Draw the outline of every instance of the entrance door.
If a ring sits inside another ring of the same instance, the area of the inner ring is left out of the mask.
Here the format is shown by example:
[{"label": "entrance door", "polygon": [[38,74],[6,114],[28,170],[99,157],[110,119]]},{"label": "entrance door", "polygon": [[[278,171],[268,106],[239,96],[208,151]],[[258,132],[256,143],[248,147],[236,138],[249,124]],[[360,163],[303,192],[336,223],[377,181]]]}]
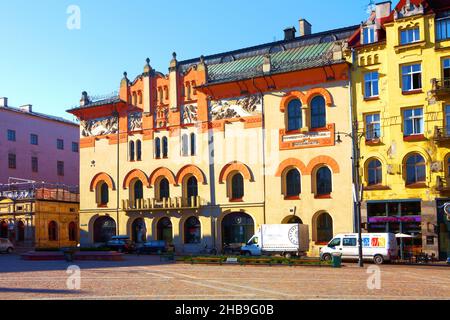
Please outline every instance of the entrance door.
[{"label": "entrance door", "polygon": [[3,221],[0,222],[0,238],[7,238],[8,236],[8,226],[7,222],[3,220]]},{"label": "entrance door", "polygon": [[17,237],[17,241],[21,242],[25,241],[25,225],[23,221],[19,221],[17,227],[17,233],[18,231]]},{"label": "entrance door", "polygon": [[105,243],[111,239],[111,237],[116,235],[116,224],[114,220],[110,217],[105,216],[103,217],[98,217],[94,223],[94,242],[97,243]]},{"label": "entrance door", "polygon": [[448,225],[446,222],[446,215],[443,207],[445,203],[450,202],[450,198],[449,200],[441,200],[437,201],[437,222],[438,226],[437,230],[438,234],[439,259],[444,260],[448,258],[447,252],[449,244],[449,234]]},{"label": "entrance door", "polygon": [[137,243],[142,243],[146,241],[146,228],[144,220],[141,218],[136,218],[132,224],[132,240]]},{"label": "entrance door", "polygon": [[247,242],[254,234],[254,222],[251,216],[247,214],[243,213],[231,213],[224,217],[222,224],[222,243],[224,246],[229,245],[239,247]]},{"label": "entrance door", "polygon": [[173,237],[172,224],[170,219],[166,217],[159,219],[157,226],[157,232],[158,240],[163,240],[168,244],[172,244],[173,242]]}]

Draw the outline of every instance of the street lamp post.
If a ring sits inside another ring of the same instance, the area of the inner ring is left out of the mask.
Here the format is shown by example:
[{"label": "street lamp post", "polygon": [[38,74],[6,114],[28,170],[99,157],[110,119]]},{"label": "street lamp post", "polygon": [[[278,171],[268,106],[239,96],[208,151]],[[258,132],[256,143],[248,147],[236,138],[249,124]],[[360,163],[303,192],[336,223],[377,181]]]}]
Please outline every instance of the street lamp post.
[{"label": "street lamp post", "polygon": [[[365,132],[358,133],[358,122],[354,120],[352,127],[352,133],[336,132],[337,138],[336,143],[342,143],[341,136],[342,135],[351,139],[352,139],[353,153],[352,159],[353,175],[353,185],[354,203],[356,211],[355,214],[356,225],[358,236],[358,263],[359,267],[364,267],[363,258],[363,252],[362,235],[361,220],[362,222],[361,213],[361,206],[363,199],[363,191],[360,174],[360,161],[362,158],[360,154],[360,147],[361,139],[365,136]],[[376,131],[375,133],[375,138],[377,138]]]}]

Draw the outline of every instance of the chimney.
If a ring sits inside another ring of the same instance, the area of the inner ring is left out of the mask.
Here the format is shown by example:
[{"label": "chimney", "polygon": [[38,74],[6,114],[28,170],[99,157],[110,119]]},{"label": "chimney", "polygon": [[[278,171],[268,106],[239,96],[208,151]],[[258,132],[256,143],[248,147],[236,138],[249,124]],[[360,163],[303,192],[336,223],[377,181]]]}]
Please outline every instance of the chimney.
[{"label": "chimney", "polygon": [[19,109],[24,112],[31,113],[32,111],[32,106],[31,104],[27,104],[27,105],[20,106]]},{"label": "chimney", "polygon": [[4,97],[0,98],[0,107],[8,107],[8,99],[7,97]]},{"label": "chimney", "polygon": [[306,36],[311,34],[312,32],[312,25],[305,19],[300,19],[299,22],[299,30],[300,36]]},{"label": "chimney", "polygon": [[291,28],[286,28],[284,31],[284,40],[291,40],[295,39],[295,35],[296,31],[295,27],[289,27]]},{"label": "chimney", "polygon": [[390,1],[384,1],[386,2],[377,3],[376,6],[376,19],[379,19],[384,18],[390,15],[391,11],[392,2]]}]

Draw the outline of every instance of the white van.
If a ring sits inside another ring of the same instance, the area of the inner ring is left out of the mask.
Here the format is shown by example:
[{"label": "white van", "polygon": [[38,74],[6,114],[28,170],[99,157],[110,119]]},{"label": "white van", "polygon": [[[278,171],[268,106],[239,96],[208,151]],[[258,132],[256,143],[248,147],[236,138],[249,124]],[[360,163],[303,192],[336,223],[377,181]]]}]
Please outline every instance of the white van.
[{"label": "white van", "polygon": [[[376,264],[381,264],[386,261],[389,261],[398,256],[398,247],[395,234],[391,233],[362,233],[363,253],[363,260],[372,260]],[[359,255],[358,246],[358,233],[350,233],[348,234],[338,234],[330,241],[326,247],[321,248],[320,253],[321,260],[330,260],[333,253],[342,253],[342,259],[358,259]]]}]

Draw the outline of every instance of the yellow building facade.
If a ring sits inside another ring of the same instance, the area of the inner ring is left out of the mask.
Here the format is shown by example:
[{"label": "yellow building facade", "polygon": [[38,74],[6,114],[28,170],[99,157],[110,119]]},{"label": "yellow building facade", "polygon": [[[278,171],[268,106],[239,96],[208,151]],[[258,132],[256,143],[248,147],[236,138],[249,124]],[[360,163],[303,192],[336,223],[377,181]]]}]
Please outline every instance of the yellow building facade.
[{"label": "yellow building facade", "polygon": [[440,1],[408,1],[402,0],[392,10],[390,2],[379,3],[369,18],[349,40],[348,61],[352,63],[352,78],[354,114],[358,122],[359,132],[364,136],[361,141],[362,168],[361,173],[364,190],[363,221],[368,232],[385,231],[412,234],[418,238],[405,240],[405,244],[413,251],[422,251],[445,258],[447,245],[447,233],[442,206],[449,201],[449,150],[450,98],[449,94],[450,60],[450,34],[449,5]]},{"label": "yellow building facade", "polygon": [[68,190],[67,187],[60,187],[56,188],[49,185],[2,185],[0,189],[0,238],[9,238],[15,246],[17,250],[30,249],[36,248],[41,249],[53,249],[65,247],[76,247],[79,242],[79,219],[78,215],[79,205],[79,195],[73,190]]},{"label": "yellow building facade", "polygon": [[80,243],[85,246],[102,244],[114,235],[128,235],[135,241],[164,240],[173,245],[178,253],[201,252],[205,247],[230,250],[237,249],[251,237],[262,224],[301,223],[309,226],[311,244],[309,254],[315,255],[335,234],[354,231],[352,191],[351,141],[336,143],[336,131],[351,132],[351,121],[349,67],[343,54],[347,40],[356,30],[357,26],[310,35],[307,21],[300,20],[300,37],[295,36],[295,28],[285,30],[285,40],[197,59],[178,61],[174,53],[166,75],[152,69],[148,58],[143,73],[130,82],[126,73],[121,82],[119,96],[99,101],[91,101],[87,93],[83,93],[80,106],[68,111],[80,119],[81,128],[80,153]]}]

